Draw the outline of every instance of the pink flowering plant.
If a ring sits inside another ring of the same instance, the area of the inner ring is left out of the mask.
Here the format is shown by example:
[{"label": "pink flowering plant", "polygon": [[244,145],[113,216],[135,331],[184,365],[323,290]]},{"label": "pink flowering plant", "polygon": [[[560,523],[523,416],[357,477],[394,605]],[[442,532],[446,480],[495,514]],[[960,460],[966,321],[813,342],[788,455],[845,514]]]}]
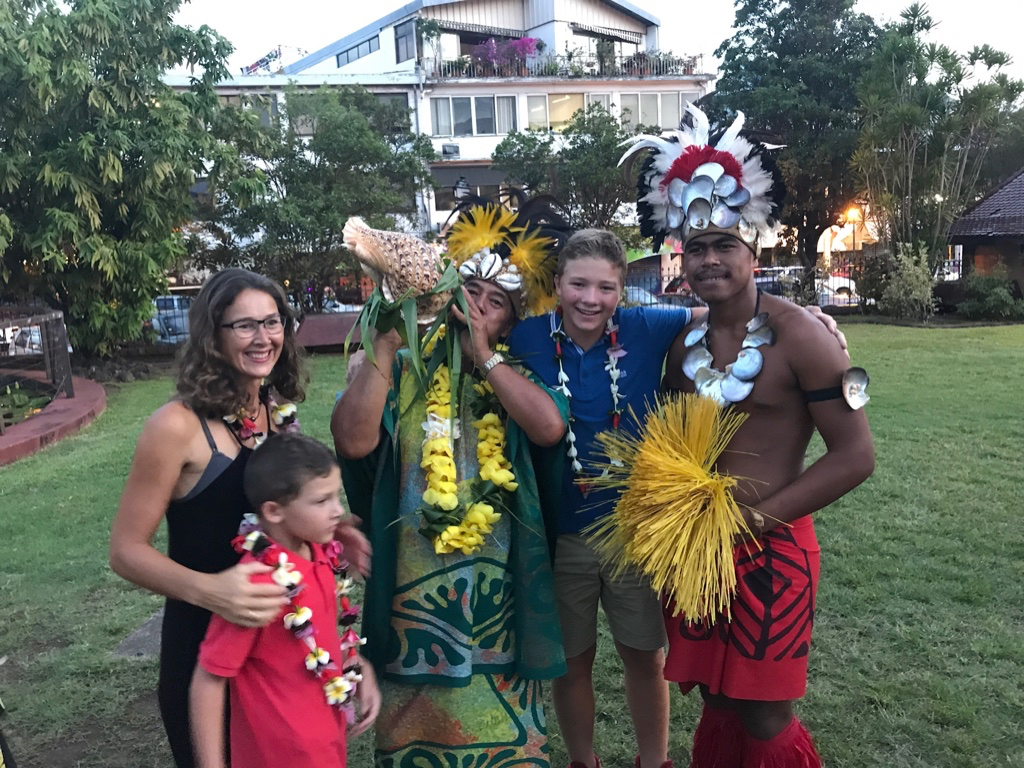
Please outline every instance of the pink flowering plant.
[{"label": "pink flowering plant", "polygon": [[541,40],[537,38],[527,37],[517,39],[509,40],[501,46],[500,51],[504,59],[512,63],[523,63],[530,57],[535,55],[538,51]]},{"label": "pink flowering plant", "polygon": [[486,41],[477,45],[472,49],[471,58],[474,64],[486,64],[493,67],[499,62],[499,46],[493,37]]}]

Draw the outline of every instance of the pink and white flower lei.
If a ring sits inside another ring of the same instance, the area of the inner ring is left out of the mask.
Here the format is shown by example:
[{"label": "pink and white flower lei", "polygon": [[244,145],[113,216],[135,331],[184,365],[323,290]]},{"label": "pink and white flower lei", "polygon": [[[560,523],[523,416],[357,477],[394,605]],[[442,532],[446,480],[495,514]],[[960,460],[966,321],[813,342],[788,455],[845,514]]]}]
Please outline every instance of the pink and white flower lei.
[{"label": "pink and white flower lei", "polygon": [[283,618],[283,624],[295,637],[302,641],[308,651],[304,658],[305,668],[323,681],[323,690],[328,704],[339,708],[344,714],[349,725],[355,721],[354,701],[362,678],[358,648],[367,641],[358,635],[353,628],[359,614],[359,606],[352,604],[348,596],[353,586],[353,581],[348,575],[349,564],[343,557],[343,547],[338,541],[331,541],[322,548],[336,577],[336,596],[339,600],[339,625],[343,628],[340,645],[342,656],[340,664],[317,642],[312,610],[297,599],[303,590],[302,575],[290,560],[286,551],[263,532],[255,515],[247,514],[243,519],[237,536],[231,544],[240,553],[248,551],[261,562],[275,567],[271,575],[274,582],[286,588],[291,607]]},{"label": "pink and white flower lei", "polygon": [[[579,474],[582,470],[575,435],[572,428],[573,420],[571,409],[572,394],[569,388],[569,377],[564,371],[562,345],[568,338],[563,330],[562,310],[560,306],[555,312],[558,318],[558,325],[550,334],[555,344],[556,358],[559,368],[557,385],[554,389],[564,394],[570,403],[570,416],[566,434],[566,441],[568,445],[567,455],[571,461],[573,472]],[[618,342],[618,326],[614,323],[613,318],[609,318],[606,324],[605,335],[609,336],[610,343],[607,353],[607,361],[604,368],[609,375],[613,407],[610,413],[613,428],[618,430],[623,410],[620,404],[621,397],[619,393],[618,380],[621,374],[617,366],[617,361],[628,353]]]}]

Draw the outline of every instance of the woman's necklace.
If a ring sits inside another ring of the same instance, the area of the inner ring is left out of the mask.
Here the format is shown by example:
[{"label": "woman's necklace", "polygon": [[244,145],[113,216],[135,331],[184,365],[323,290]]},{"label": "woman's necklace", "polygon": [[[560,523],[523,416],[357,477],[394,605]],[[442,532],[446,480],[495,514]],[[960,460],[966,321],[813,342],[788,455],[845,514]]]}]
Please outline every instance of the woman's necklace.
[{"label": "woman's necklace", "polygon": [[710,319],[706,319],[701,325],[688,332],[684,342],[690,349],[682,363],[683,374],[694,382],[697,394],[709,397],[723,406],[741,402],[752,392],[755,378],[763,368],[763,356],[758,347],[773,345],[776,339],[775,331],[767,322],[769,314],[759,312],[761,293],[758,289],[753,318],[745,326],[746,333],[736,360],[722,371],[712,367],[713,357],[709,347]]},{"label": "woman's necklace", "polygon": [[[576,446],[576,437],[572,429],[573,419],[571,412],[572,393],[569,388],[569,376],[564,372],[562,346],[568,339],[563,330],[563,320],[561,306],[555,312],[558,319],[558,325],[550,334],[555,344],[555,355],[559,368],[557,385],[554,389],[564,394],[569,401],[570,415],[566,434],[567,454],[571,462],[574,473],[579,474],[582,470],[582,465],[579,459],[579,452]],[[606,324],[605,335],[609,336],[609,345],[605,370],[609,375],[613,407],[609,413],[613,429],[618,429],[622,414],[621,399],[617,382],[621,374],[617,366],[617,361],[628,353],[618,342],[618,327],[614,322],[614,318],[609,318]]]},{"label": "woman's necklace", "polygon": [[359,607],[352,604],[348,596],[353,586],[353,581],[348,575],[348,563],[343,557],[343,547],[338,541],[331,541],[322,548],[336,579],[336,596],[339,601],[338,623],[343,629],[340,638],[341,660],[336,660],[319,644],[312,610],[298,599],[304,588],[301,573],[289,559],[288,552],[264,533],[255,514],[244,515],[237,537],[231,542],[238,553],[249,552],[260,562],[274,567],[271,577],[275,583],[285,588],[290,602],[289,609],[283,618],[283,624],[296,638],[302,641],[308,651],[304,659],[305,668],[322,681],[322,685],[327,704],[340,708],[350,725],[355,719],[354,699],[357,694],[358,684],[362,679],[358,648],[367,642],[352,629],[359,615]]},{"label": "woman's necklace", "polygon": [[241,443],[253,437],[255,441],[255,447],[259,447],[266,439],[265,433],[258,430],[257,420],[262,406],[266,406],[269,414],[269,419],[275,426],[277,432],[298,431],[300,427],[297,417],[297,407],[292,403],[278,405],[270,390],[269,386],[261,385],[257,400],[257,405],[254,413],[250,413],[245,406],[241,406],[237,412],[223,417],[224,422],[237,436]]}]

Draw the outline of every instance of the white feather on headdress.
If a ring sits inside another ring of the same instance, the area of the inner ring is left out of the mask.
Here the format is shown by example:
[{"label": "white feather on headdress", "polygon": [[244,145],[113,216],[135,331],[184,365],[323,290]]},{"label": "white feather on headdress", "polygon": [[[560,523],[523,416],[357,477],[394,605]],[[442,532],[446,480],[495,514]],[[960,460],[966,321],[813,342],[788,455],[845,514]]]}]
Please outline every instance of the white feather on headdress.
[{"label": "white feather on headdress", "polygon": [[625,164],[630,174],[637,159],[645,158],[638,176],[637,199],[642,234],[654,238],[656,248],[668,235],[683,241],[708,228],[736,231],[742,239],[752,245],[777,229],[785,187],[765,145],[741,134],[744,123],[742,112],[712,147],[710,126],[706,115],[693,104],[687,103],[685,113],[690,121],[659,136],[639,135],[624,143],[631,144],[618,163]]}]

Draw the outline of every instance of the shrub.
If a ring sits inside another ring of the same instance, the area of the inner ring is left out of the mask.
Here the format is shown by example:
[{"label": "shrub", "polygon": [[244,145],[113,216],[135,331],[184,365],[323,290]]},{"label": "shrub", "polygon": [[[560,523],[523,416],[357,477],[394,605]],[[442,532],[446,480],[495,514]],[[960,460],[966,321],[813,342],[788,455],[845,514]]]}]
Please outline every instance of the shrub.
[{"label": "shrub", "polygon": [[964,299],[957,307],[957,314],[967,319],[1012,320],[1024,319],[1024,300],[1016,299],[1013,294],[1012,283],[1005,269],[1001,266],[989,274],[979,274],[973,271],[964,281]]},{"label": "shrub", "polygon": [[850,277],[855,280],[862,310],[867,312],[877,308],[881,299],[889,277],[895,270],[894,258],[886,251],[881,251],[870,256],[866,254],[851,266]]},{"label": "shrub", "polygon": [[934,313],[933,280],[926,248],[922,245],[913,245],[902,243],[897,245],[894,268],[885,283],[879,303],[879,308],[883,313],[896,318],[925,320]]}]

